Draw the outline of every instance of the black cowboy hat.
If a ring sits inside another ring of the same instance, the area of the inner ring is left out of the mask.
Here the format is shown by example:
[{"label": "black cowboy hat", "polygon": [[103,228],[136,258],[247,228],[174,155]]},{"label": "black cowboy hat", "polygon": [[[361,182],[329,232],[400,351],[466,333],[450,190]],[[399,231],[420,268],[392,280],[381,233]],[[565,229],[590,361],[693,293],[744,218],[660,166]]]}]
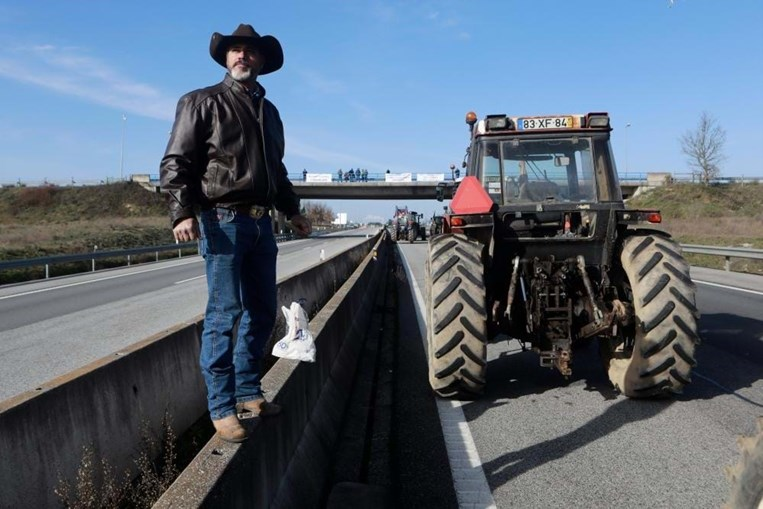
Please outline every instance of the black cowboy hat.
[{"label": "black cowboy hat", "polygon": [[253,46],[259,49],[262,53],[265,59],[264,65],[259,74],[262,75],[273,72],[281,68],[283,64],[283,53],[282,48],[278,40],[274,37],[269,35],[261,36],[255,31],[251,25],[245,24],[241,24],[229,37],[216,32],[212,35],[210,43],[210,54],[215,61],[222,66],[227,68],[226,63],[226,54],[229,47],[234,44],[241,43]]}]

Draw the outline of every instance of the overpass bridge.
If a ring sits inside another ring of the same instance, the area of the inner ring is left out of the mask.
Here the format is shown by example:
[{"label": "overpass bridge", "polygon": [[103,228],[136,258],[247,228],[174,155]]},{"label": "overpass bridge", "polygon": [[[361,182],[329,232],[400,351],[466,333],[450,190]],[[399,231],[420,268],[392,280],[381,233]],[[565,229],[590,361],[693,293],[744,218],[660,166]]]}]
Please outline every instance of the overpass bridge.
[{"label": "overpass bridge", "polygon": [[[451,199],[459,181],[443,176],[438,180],[419,180],[416,175],[408,177],[404,174],[400,180],[394,180],[401,174],[393,174],[391,179],[384,174],[376,175],[370,175],[366,181],[340,181],[330,177],[321,181],[304,180],[302,176],[290,176],[296,194],[302,199],[315,199],[328,200],[333,199],[356,200],[376,200],[409,199],[418,200],[437,199],[439,195],[446,200]],[[159,192],[159,175],[133,175],[132,180],[155,192]],[[632,196],[639,187],[648,185],[646,181],[638,179],[629,179],[620,181],[624,198]]]}]

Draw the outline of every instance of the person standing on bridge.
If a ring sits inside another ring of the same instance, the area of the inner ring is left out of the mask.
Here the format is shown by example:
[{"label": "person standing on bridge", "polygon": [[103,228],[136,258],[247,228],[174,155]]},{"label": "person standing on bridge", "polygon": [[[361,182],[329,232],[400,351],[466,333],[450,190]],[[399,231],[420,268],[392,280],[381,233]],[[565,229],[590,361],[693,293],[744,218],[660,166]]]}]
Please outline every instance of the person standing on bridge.
[{"label": "person standing on bridge", "polygon": [[[178,243],[201,239],[200,248],[206,264],[208,299],[201,342],[200,365],[207,388],[208,407],[214,427],[224,441],[241,442],[248,437],[238,418],[275,415],[280,412],[280,406],[264,399],[261,388],[261,367],[265,345],[271,334],[276,315],[276,267],[277,249],[269,213],[273,206],[284,213],[297,235],[308,236],[312,229],[309,220],[300,214],[300,205],[282,161],[284,153],[284,131],[278,110],[265,96],[265,90],[257,81],[258,76],[276,72],[283,64],[282,46],[274,36],[261,36],[249,25],[241,24],[230,36],[213,33],[210,44],[211,58],[228,71],[221,83],[185,94],[178,103],[174,125],[160,168],[161,189],[167,195],[174,236]],[[239,324],[234,347],[233,330]]]}]

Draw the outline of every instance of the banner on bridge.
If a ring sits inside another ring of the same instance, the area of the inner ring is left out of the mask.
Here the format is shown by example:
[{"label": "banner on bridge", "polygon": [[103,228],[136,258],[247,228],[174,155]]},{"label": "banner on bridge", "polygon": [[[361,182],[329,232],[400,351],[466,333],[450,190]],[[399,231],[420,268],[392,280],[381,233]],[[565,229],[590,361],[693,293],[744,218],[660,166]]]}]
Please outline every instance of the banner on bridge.
[{"label": "banner on bridge", "polygon": [[305,181],[308,182],[319,182],[323,183],[328,182],[332,182],[332,174],[328,173],[307,173]]},{"label": "banner on bridge", "polygon": [[412,182],[412,173],[402,173],[396,174],[386,173],[385,176],[385,182]]},{"label": "banner on bridge", "polygon": [[416,180],[420,182],[440,182],[445,180],[444,173],[422,173],[416,175]]}]

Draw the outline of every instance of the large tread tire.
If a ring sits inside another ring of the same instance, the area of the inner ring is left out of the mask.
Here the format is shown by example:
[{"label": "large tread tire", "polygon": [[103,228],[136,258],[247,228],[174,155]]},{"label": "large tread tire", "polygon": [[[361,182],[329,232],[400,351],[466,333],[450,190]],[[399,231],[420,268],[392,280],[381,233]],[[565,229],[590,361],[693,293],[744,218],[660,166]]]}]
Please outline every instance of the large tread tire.
[{"label": "large tread tire", "polygon": [[485,301],[486,289],[484,279],[483,245],[462,235],[446,234],[430,238],[426,280],[428,319],[427,334],[430,384],[435,393],[444,398],[463,399],[475,399],[484,393],[487,358],[487,314]]},{"label": "large tread tire", "polygon": [[414,242],[416,238],[416,231],[414,227],[410,227],[407,233],[407,238],[410,243]]},{"label": "large tread tire", "polygon": [[726,475],[731,483],[731,490],[729,500],[724,507],[730,509],[753,509],[763,507],[763,416],[757,421],[758,429],[757,435],[750,437],[741,437],[737,440],[741,450],[741,456],[739,461],[735,466],[726,468]]},{"label": "large tread tire", "polygon": [[694,355],[695,347],[700,341],[697,325],[699,317],[695,297],[695,286],[690,277],[689,266],[683,257],[679,246],[669,238],[657,235],[634,235],[624,240],[620,256],[621,263],[630,285],[636,319],[632,351],[614,352],[609,360],[608,372],[611,382],[628,397],[649,397],[681,392],[684,386],[691,382],[691,372],[696,363]]},{"label": "large tread tire", "polygon": [[397,242],[398,238],[398,228],[396,227],[392,227],[390,231],[390,237],[392,242]]}]

